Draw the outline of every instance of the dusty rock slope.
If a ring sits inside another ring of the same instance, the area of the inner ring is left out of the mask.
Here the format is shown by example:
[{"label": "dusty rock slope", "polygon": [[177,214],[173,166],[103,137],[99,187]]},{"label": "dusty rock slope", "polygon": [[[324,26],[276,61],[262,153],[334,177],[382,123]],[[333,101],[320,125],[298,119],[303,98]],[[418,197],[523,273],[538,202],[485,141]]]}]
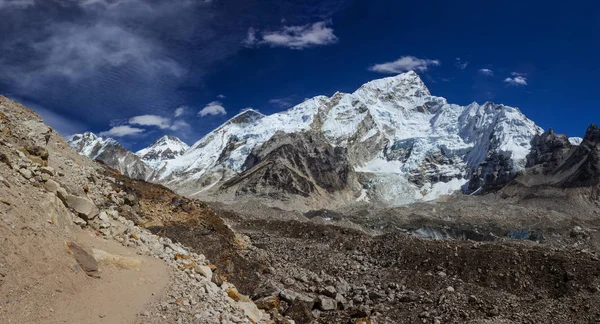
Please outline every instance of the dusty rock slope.
[{"label": "dusty rock slope", "polygon": [[[166,237],[160,237],[141,227],[142,213],[161,213],[160,207],[146,206],[121,182],[118,174],[72,150],[63,138],[46,125],[34,112],[0,95],[0,240],[0,323],[253,323],[266,322],[269,318],[227,281],[212,275],[215,268],[206,257]],[[169,222],[161,217],[152,217],[155,222]],[[207,241],[203,245],[220,244],[219,240]],[[168,211],[175,218],[179,217],[176,211]],[[169,203],[181,197],[173,195]],[[214,227],[227,228],[221,223]],[[233,300],[228,294],[237,294]]]}]

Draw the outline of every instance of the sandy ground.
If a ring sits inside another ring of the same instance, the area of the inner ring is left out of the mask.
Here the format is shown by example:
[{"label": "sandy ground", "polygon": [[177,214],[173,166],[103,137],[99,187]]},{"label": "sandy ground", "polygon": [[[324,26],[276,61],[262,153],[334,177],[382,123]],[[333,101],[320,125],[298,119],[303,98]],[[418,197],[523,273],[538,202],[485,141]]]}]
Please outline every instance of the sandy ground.
[{"label": "sandy ground", "polygon": [[[168,265],[157,259],[136,255],[134,250],[124,247],[116,242],[102,239],[87,231],[75,230],[71,238],[88,251],[99,249],[115,255],[142,259],[139,269],[121,269],[100,264],[100,279],[87,276],[83,271],[77,271],[75,259],[70,260],[69,269],[60,264],[64,255],[54,256],[56,262],[48,262],[49,267],[41,275],[37,268],[30,272],[25,267],[20,276],[36,278],[35,284],[22,286],[17,289],[9,289],[7,299],[17,299],[9,303],[3,302],[3,313],[1,323],[133,323],[138,313],[142,311],[145,305],[159,298],[165,290],[170,278]],[[64,254],[68,259],[72,258],[64,247]],[[42,257],[53,257],[47,255]]]}]

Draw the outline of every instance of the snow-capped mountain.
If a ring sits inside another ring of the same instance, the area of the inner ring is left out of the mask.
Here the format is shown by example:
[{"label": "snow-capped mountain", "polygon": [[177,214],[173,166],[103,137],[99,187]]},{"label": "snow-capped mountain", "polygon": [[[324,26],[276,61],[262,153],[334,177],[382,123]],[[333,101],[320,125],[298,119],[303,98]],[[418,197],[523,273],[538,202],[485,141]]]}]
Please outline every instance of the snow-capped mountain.
[{"label": "snow-capped mountain", "polygon": [[[352,93],[335,93],[332,97],[316,96],[286,111],[266,116],[254,110],[247,110],[234,117],[195,143],[180,156],[152,165],[155,169],[147,180],[164,184],[181,193],[189,196],[204,195],[208,192],[218,194],[223,183],[228,181],[227,190],[234,191],[235,197],[248,194],[260,194],[259,189],[247,187],[257,183],[257,178],[251,181],[247,178],[254,167],[261,166],[261,188],[296,179],[312,179],[306,186],[327,185],[328,181],[318,181],[319,173],[328,174],[334,159],[347,159],[349,173],[344,191],[355,200],[368,200],[394,205],[434,199],[461,189],[468,192],[483,190],[508,181],[525,166],[531,140],[536,135],[542,133],[542,129],[515,108],[488,102],[481,105],[475,103],[465,106],[450,104],[444,98],[433,96],[415,72],[406,73],[368,82]],[[281,137],[262,147],[277,134],[293,134],[310,132],[309,136]],[[331,148],[344,150],[328,154],[323,153],[323,145]],[[278,151],[274,160],[269,152],[277,150],[275,143],[286,148]],[[321,159],[317,165],[328,170],[305,166]],[[295,154],[296,145],[302,145],[302,155]],[[244,184],[244,188],[232,187],[232,183]],[[282,163],[287,166],[284,174],[280,172]],[[330,191],[317,189],[310,192],[325,193]],[[270,163],[261,163],[262,159],[272,159]],[[240,177],[246,177],[244,181],[236,181]]]},{"label": "snow-capped mountain", "polygon": [[188,195],[193,195],[235,176],[245,170],[245,163],[252,150],[269,140],[276,132],[293,133],[309,131],[321,133],[331,146],[347,148],[350,164],[355,172],[369,174],[368,180],[360,184],[364,199],[374,198],[393,204],[406,203],[421,199],[430,200],[463,188],[474,192],[488,182],[507,177],[524,167],[532,138],[543,131],[516,108],[490,103],[461,106],[447,103],[446,99],[433,96],[416,73],[408,72],[397,76],[371,81],[352,93],[336,93],[331,97],[319,96],[308,100],[286,111],[267,116],[251,110],[241,113],[198,141],[182,156],[164,163],[151,180],[164,183]]},{"label": "snow-capped mountain", "polygon": [[189,145],[188,145],[175,136],[165,135],[157,140],[151,145],[135,153],[136,155],[140,157],[145,161],[150,163],[154,163],[162,161],[167,160],[173,159],[181,155],[189,149]]},{"label": "snow-capped mountain", "polygon": [[113,168],[118,170],[123,174],[132,178],[141,179],[145,179],[153,170],[136,155],[123,147],[115,140],[111,138],[102,138],[90,132],[73,135],[68,141],[71,146],[80,153],[92,159],[100,161]]}]

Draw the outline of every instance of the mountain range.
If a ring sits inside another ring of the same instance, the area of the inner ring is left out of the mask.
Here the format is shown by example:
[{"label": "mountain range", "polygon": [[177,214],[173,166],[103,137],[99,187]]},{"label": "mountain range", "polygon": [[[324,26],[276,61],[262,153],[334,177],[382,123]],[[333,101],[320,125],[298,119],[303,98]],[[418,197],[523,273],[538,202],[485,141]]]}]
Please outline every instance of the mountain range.
[{"label": "mountain range", "polygon": [[[352,93],[337,92],[332,97],[320,96],[309,99],[286,111],[266,116],[255,110],[245,110],[199,140],[190,147],[174,136],[164,136],[150,146],[135,153],[126,150],[113,139],[103,139],[91,133],[73,135],[69,142],[81,154],[103,162],[128,176],[162,184],[183,195],[226,201],[249,199],[277,200],[284,207],[301,206],[320,207],[360,202],[379,203],[392,206],[437,199],[458,191],[471,194],[499,189],[527,167],[533,139],[543,134],[543,130],[516,108],[490,102],[464,106],[448,103],[445,98],[433,96],[416,73],[411,72],[368,82]],[[583,139],[564,137],[562,143],[577,147]]]}]

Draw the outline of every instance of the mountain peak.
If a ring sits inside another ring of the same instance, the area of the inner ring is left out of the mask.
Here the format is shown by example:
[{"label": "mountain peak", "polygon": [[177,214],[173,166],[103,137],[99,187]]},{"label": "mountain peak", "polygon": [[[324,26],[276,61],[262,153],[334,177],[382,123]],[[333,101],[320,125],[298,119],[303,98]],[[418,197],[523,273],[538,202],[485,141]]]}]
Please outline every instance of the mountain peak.
[{"label": "mountain peak", "polygon": [[390,93],[392,92],[404,97],[418,97],[429,96],[431,95],[425,84],[416,72],[412,71],[408,71],[397,75],[374,80],[366,83],[359,88],[354,94],[359,94],[363,92],[369,92],[376,91],[379,93]]},{"label": "mountain peak", "polygon": [[151,145],[135,153],[137,155],[147,162],[160,162],[160,161],[173,159],[181,155],[189,149],[189,145],[188,145],[177,137],[170,135],[165,135],[158,139]]},{"label": "mountain peak", "polygon": [[224,124],[243,124],[253,122],[262,118],[266,116],[265,115],[253,109],[249,108],[248,108],[239,113],[233,117],[228,121]]}]

